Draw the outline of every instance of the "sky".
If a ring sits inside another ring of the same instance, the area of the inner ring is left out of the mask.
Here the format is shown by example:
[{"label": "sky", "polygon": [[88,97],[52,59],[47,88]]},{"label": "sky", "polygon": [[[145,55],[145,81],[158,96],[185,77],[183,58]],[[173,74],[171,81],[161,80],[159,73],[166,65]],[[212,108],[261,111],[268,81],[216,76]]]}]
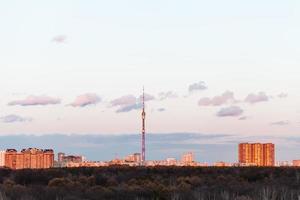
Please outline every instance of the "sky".
[{"label": "sky", "polygon": [[195,0],[180,1],[174,0],[128,0],[97,1],[63,0],[42,1],[34,0],[0,0],[0,132],[1,136],[22,135],[74,134],[79,135],[123,135],[138,134],[141,129],[141,107],[140,96],[144,85],[146,94],[146,131],[153,134],[196,133],[208,135],[235,135],[241,137],[257,136],[276,137],[296,136],[300,131],[300,81],[299,77],[300,51],[300,2],[296,0],[281,1],[277,0],[253,1],[230,0],[226,1],[218,0],[209,1]]}]

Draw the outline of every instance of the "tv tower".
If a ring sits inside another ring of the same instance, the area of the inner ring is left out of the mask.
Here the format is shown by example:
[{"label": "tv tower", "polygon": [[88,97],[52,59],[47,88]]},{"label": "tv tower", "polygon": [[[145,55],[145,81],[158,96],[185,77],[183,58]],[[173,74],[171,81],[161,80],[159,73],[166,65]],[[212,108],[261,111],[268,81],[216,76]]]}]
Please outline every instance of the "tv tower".
[{"label": "tv tower", "polygon": [[142,103],[143,108],[142,109],[142,155],[141,159],[142,163],[145,162],[145,119],[146,115],[145,110],[145,101],[144,86],[143,88]]}]

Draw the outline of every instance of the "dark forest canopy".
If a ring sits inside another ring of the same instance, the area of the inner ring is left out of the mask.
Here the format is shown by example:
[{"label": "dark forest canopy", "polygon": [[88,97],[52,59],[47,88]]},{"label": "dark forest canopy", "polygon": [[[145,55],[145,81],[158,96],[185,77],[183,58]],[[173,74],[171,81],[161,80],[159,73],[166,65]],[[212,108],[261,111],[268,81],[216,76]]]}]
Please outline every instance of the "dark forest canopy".
[{"label": "dark forest canopy", "polygon": [[113,167],[91,168],[69,168],[38,170],[22,170],[14,171],[7,169],[0,169],[0,186],[1,192],[0,199],[45,200],[66,200],[89,199],[93,200],[104,199],[118,199],[122,200],[131,199],[146,199],[197,200],[264,200],[268,199],[281,200],[298,200],[300,196],[300,168],[265,168],[247,167],[241,168],[193,167],[154,167],[150,168],[138,167],[115,166]]}]

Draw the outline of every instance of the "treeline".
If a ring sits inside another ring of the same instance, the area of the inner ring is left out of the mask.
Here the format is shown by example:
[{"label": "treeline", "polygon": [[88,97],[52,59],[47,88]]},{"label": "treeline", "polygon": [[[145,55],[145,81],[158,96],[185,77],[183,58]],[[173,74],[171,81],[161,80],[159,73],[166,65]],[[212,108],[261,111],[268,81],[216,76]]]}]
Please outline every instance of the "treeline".
[{"label": "treeline", "polygon": [[186,167],[153,167],[149,168],[139,167],[113,166],[115,167],[91,168],[70,168],[39,170],[22,170],[14,171],[7,169],[0,169],[0,200],[95,200],[104,199],[135,200],[234,200],[300,200],[300,168],[257,168],[253,167],[245,168]]}]

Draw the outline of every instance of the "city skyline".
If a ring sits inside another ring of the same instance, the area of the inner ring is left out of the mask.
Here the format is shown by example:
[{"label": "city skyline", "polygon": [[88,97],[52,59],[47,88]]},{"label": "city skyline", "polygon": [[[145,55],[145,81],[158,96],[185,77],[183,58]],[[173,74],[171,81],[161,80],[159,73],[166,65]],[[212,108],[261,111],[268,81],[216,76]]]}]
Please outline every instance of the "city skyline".
[{"label": "city skyline", "polygon": [[213,199],[252,200],[278,199],[295,200],[300,198],[300,66],[300,0],[254,0],[250,1],[230,0],[153,0],[149,1],[137,0],[62,0],[41,1],[33,0],[0,0],[0,178],[0,200],[103,199],[146,199],[209,200]]},{"label": "city skyline", "polygon": [[[287,160],[298,159],[300,122],[299,60],[298,55],[299,38],[300,2],[294,0],[286,2],[278,1],[264,1],[238,2],[234,0],[210,2],[204,1],[159,1],[143,2],[134,0],[126,3],[119,0],[115,2],[93,1],[86,3],[79,1],[54,1],[42,3],[30,0],[25,2],[17,1],[1,2],[0,11],[0,23],[3,24],[0,40],[1,45],[0,50],[0,136],[5,141],[0,148],[11,148],[4,143],[12,144],[14,148],[33,146],[41,148],[48,147],[71,154],[81,153],[78,148],[83,149],[83,154],[93,160],[107,160],[116,154],[140,152],[141,146],[139,137],[141,133],[142,87],[145,86],[146,138],[147,155],[151,160],[178,156],[183,152],[195,151],[196,160],[214,162],[219,160],[218,153],[222,148],[222,160],[232,162],[236,159],[235,144],[241,142],[253,142],[257,141],[274,143],[281,151],[277,153],[279,160]],[[56,135],[69,139],[62,144]],[[51,138],[52,144],[42,141],[42,138]],[[29,138],[36,143],[28,142]],[[125,139],[118,144],[120,138]]]}]

